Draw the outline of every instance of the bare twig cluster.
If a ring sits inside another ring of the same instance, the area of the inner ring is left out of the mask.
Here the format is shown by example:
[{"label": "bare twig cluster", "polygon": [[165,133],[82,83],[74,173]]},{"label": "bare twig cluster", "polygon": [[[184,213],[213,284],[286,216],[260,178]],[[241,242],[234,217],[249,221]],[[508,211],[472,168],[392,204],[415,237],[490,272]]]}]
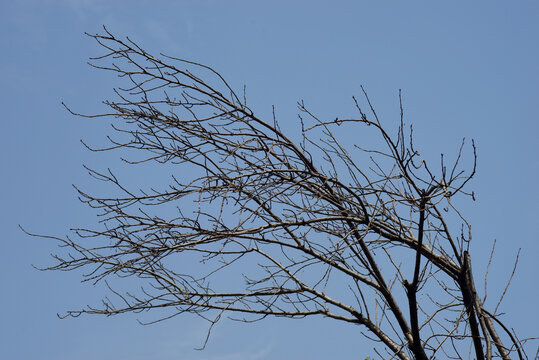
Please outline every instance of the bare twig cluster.
[{"label": "bare twig cluster", "polygon": [[[83,313],[112,314],[167,308],[172,316],[186,312],[198,314],[214,324],[224,313],[246,322],[273,316],[296,318],[318,315],[355,324],[381,346],[375,347],[379,357],[405,359],[526,358],[521,342],[495,312],[486,309],[474,285],[468,244],[471,239],[470,226],[453,203],[456,196],[475,196],[464,189],[475,173],[475,144],[471,143],[473,162],[469,171],[462,170],[464,140],[455,161],[448,165],[443,157],[435,170],[423,160],[404,124],[402,112],[396,137],[391,135],[382,124],[364,90],[367,113],[354,98],[359,117],[326,121],[318,118],[299,102],[301,129],[296,141],[282,131],[276,119],[262,120],[246,105],[245,94],[237,94],[221,75],[208,66],[164,55],[156,58],[128,39],[119,39],[105,29],[104,35],[91,35],[107,52],[90,63],[96,68],[112,71],[129,83],[129,87],[116,90],[117,100],[104,102],[111,111],[91,117],[113,117],[117,137],[108,148],[92,150],[132,149],[144,158],[126,161],[136,164],[149,162],[169,165],[172,176],[167,189],[129,190],[113,173],[88,169],[91,175],[115,185],[122,195],[109,198],[97,197],[78,190],[82,201],[101,212],[103,226],[97,229],[77,229],[74,237],[56,238],[71,251],[68,256],[57,255],[54,270],[90,269],[85,280],[98,282],[114,276],[140,278],[147,286],[138,293],[123,293],[111,288],[118,301],[105,300],[102,307],[67,312],[73,317]],[[351,130],[364,127],[379,138],[381,149],[363,149],[360,140],[349,150],[335,135],[344,128]]]}]

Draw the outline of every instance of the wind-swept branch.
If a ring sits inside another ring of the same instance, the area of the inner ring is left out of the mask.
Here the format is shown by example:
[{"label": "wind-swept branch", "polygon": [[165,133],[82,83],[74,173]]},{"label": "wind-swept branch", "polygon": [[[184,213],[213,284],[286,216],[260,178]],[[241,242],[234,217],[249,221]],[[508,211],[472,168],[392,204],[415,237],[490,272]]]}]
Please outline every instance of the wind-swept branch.
[{"label": "wind-swept branch", "polygon": [[[91,66],[116,73],[126,85],[115,90],[117,99],[103,102],[109,110],[95,115],[72,114],[91,118],[112,117],[115,136],[109,137],[110,145],[91,151],[121,151],[125,162],[153,171],[153,163],[171,171],[169,184],[147,183],[147,190],[133,190],[111,171],[88,169],[90,176],[114,185],[119,194],[103,198],[77,188],[81,201],[99,211],[102,226],[92,229],[74,229],[74,237],[56,238],[70,253],[56,256],[57,264],[48,268],[54,270],[88,269],[85,281],[99,282],[116,277],[137,277],[145,286],[138,292],[124,292],[108,287],[117,300],[104,299],[103,306],[67,312],[73,317],[88,312],[107,315],[167,308],[172,316],[187,312],[201,315],[213,324],[225,313],[234,314],[244,321],[259,320],[271,315],[298,318],[317,315],[362,326],[384,347],[388,358],[428,359],[442,352],[446,358],[456,358],[471,343],[480,358],[486,343],[489,357],[492,342],[504,359],[512,352],[523,353],[519,341],[513,337],[500,339],[490,318],[505,329],[500,319],[485,310],[473,286],[467,238],[452,235],[452,223],[461,219],[466,229],[470,227],[453,204],[475,173],[475,144],[470,172],[461,169],[464,142],[448,172],[443,156],[439,173],[428,165],[413,145],[412,130],[406,132],[403,109],[395,138],[381,121],[364,90],[369,116],[354,98],[358,116],[321,120],[300,101],[301,132],[282,131],[277,120],[266,121],[256,115],[218,72],[201,64],[164,55],[154,57],[130,40],[121,40],[106,30],[102,35],[90,35],[108,52],[91,60]],[[364,148],[360,135],[350,147],[338,134],[360,128],[381,140],[378,148]],[[407,272],[413,274],[409,283],[404,277]]]}]

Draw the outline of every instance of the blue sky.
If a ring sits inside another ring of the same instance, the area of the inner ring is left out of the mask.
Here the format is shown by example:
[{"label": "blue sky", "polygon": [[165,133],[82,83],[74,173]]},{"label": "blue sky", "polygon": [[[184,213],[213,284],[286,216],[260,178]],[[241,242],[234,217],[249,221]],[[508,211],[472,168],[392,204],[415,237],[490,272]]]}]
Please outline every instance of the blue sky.
[{"label": "blue sky", "polygon": [[55,313],[98,302],[105,289],[80,283],[80,274],[39,272],[30,267],[50,265],[55,243],[25,236],[17,227],[19,223],[31,231],[62,235],[73,225],[94,224],[96,215],[78,202],[72,184],[92,186],[81,164],[103,169],[114,163],[113,155],[99,156],[84,150],[78,139],[101,142],[109,130],[108,123],[73,118],[61,107],[61,100],[81,112],[99,111],[101,101],[109,97],[118,79],[87,67],[86,58],[102,52],[83,32],[99,32],[103,24],[118,36],[128,36],[147,49],[205,63],[220,71],[238,90],[246,84],[251,107],[259,114],[269,115],[274,104],[282,127],[296,122],[296,102],[302,98],[312,111],[327,118],[353,114],[352,95],[359,96],[364,85],[384,123],[394,126],[398,120],[398,89],[402,89],[406,120],[414,125],[417,143],[425,156],[437,161],[440,152],[455,154],[462,137],[474,138],[478,147],[478,174],[470,186],[477,195],[477,201],[459,204],[472,224],[474,270],[480,283],[494,238],[498,245],[490,275],[489,299],[494,300],[503,288],[518,249],[522,249],[519,267],[503,306],[507,322],[523,336],[537,336],[539,290],[537,285],[539,240],[537,236],[539,156],[539,4],[534,1],[454,1],[450,2],[416,1],[164,1],[38,0],[0,2],[0,40],[2,76],[0,95],[2,109],[0,154],[2,167],[0,221],[3,229],[0,268],[2,295],[0,299],[0,358],[5,359],[256,359],[356,359],[359,354],[374,355],[368,342],[362,340],[359,328],[325,319],[299,320],[275,319],[248,325],[225,321],[216,326],[206,351],[192,350],[203,342],[207,324],[189,315],[150,326],[139,326],[133,314],[108,318],[90,316],[59,321]]}]

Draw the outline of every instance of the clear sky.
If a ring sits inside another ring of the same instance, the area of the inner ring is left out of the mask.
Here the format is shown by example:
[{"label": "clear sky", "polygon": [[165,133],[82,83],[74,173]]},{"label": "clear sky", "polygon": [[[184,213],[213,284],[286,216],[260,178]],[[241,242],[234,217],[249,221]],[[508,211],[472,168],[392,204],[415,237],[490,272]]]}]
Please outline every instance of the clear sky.
[{"label": "clear sky", "polygon": [[225,320],[216,326],[206,351],[192,350],[203,343],[207,324],[188,315],[150,326],[140,326],[134,313],[110,318],[94,316],[59,320],[55,314],[100,301],[104,289],[79,282],[81,274],[40,272],[30,266],[52,264],[49,254],[55,250],[54,242],[27,237],[16,227],[20,223],[30,231],[61,235],[71,226],[95,224],[95,214],[79,203],[72,185],[91,186],[82,164],[104,169],[112,163],[111,155],[99,156],[84,150],[78,139],[101,142],[109,130],[107,123],[73,118],[61,107],[62,100],[81,112],[100,111],[100,101],[109,97],[118,79],[87,67],[86,58],[102,52],[83,32],[99,32],[103,24],[118,36],[129,36],[147,49],[204,63],[217,69],[239,90],[246,84],[251,107],[259,114],[268,114],[274,104],[282,126],[296,121],[295,102],[303,98],[312,111],[329,118],[353,113],[352,95],[361,95],[359,86],[364,84],[384,123],[395,125],[398,120],[398,88],[403,91],[406,122],[414,124],[417,143],[423,153],[437,160],[440,152],[454,155],[462,137],[474,138],[478,146],[478,174],[470,187],[477,195],[477,201],[459,204],[471,222],[474,238],[471,252],[477,281],[481,283],[492,242],[497,238],[497,250],[490,275],[489,298],[492,302],[502,290],[519,247],[522,251],[518,270],[504,302],[507,322],[523,336],[537,336],[539,292],[537,283],[539,175],[539,2],[533,1],[191,1],[20,0],[0,2],[0,36],[1,172],[0,223],[2,229],[0,259],[0,359],[161,359],[354,359],[373,354],[369,343],[361,340],[360,328],[326,319],[301,320],[275,319],[248,325]]}]

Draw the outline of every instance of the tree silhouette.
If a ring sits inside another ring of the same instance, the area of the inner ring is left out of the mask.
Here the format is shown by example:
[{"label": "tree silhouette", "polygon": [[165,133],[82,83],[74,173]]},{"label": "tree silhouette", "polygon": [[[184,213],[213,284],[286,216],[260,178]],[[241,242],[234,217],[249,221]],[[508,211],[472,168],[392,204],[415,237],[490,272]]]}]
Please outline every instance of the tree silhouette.
[{"label": "tree silhouette", "polygon": [[[124,160],[130,164],[157,163],[171,170],[170,184],[160,189],[149,183],[141,190],[129,189],[112,171],[102,172],[88,168],[90,174],[117,187],[117,197],[98,197],[78,189],[81,201],[98,210],[102,219],[96,228],[76,229],[71,237],[55,237],[70,253],[55,256],[57,263],[47,270],[86,269],[85,281],[99,282],[115,276],[137,278],[145,287],[125,293],[109,287],[116,300],[105,299],[102,306],[67,312],[68,317],[85,313],[109,315],[167,308],[171,317],[186,312],[200,315],[213,325],[226,313],[241,321],[255,321],[271,316],[298,318],[317,315],[354,324],[375,342],[377,355],[389,359],[466,358],[472,348],[477,359],[525,357],[522,342],[502,321],[496,310],[487,310],[475,288],[468,248],[471,240],[470,226],[455,204],[456,197],[475,196],[464,187],[475,174],[475,146],[472,140],[469,171],[463,170],[464,140],[454,162],[447,164],[443,156],[435,171],[422,157],[414,145],[411,128],[405,127],[402,106],[398,131],[393,137],[379,119],[364,89],[362,99],[355,99],[357,118],[320,119],[300,101],[297,136],[283,132],[275,116],[269,121],[259,118],[247,104],[245,93],[238,95],[219,73],[207,66],[165,55],[154,57],[129,39],[119,39],[105,29],[103,34],[91,35],[107,52],[91,60],[91,66],[116,73],[128,86],[116,89],[116,100],[103,102],[110,110],[102,114],[77,116],[113,118],[114,137],[109,137],[111,146],[92,151],[121,150],[138,157]],[[351,148],[337,137],[345,131],[359,134]],[[378,146],[364,148],[362,144],[364,138],[378,139]]]}]

